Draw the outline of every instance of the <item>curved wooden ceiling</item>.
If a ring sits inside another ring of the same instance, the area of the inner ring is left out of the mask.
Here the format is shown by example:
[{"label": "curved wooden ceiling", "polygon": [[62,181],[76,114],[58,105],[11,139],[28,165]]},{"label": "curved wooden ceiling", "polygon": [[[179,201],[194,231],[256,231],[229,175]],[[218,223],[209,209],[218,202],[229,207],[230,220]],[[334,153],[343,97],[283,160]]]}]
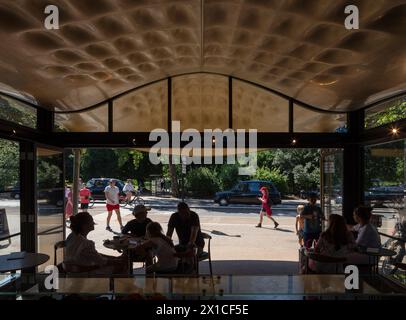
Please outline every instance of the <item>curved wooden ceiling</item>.
[{"label": "curved wooden ceiling", "polygon": [[[406,0],[335,0],[148,0],[52,0],[60,9],[60,29],[49,31],[44,28],[44,8],[51,3],[46,0],[22,0],[10,1],[0,0],[0,91],[15,94],[54,110],[77,110],[94,105],[122,92],[164,77],[185,73],[206,71],[236,76],[279,91],[298,100],[323,109],[345,111],[354,110],[380,99],[406,90]],[[344,26],[344,7],[349,4],[357,5],[360,11],[360,30],[346,30]]]}]

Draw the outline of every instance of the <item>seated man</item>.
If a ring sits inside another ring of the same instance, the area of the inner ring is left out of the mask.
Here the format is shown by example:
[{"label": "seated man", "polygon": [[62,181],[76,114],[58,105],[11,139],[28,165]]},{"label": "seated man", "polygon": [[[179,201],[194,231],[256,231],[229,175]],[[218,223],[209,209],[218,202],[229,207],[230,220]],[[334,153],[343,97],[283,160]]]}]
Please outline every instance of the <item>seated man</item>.
[{"label": "seated man", "polygon": [[134,215],[135,219],[132,220],[127,223],[122,230],[122,234],[129,234],[134,237],[145,237],[147,224],[148,225],[152,220],[148,218],[147,219],[147,214],[151,209],[150,207],[146,207],[143,205],[136,205],[132,213]]},{"label": "seated man", "polygon": [[168,225],[167,236],[172,239],[173,232],[175,229],[179,239],[179,244],[177,248],[178,251],[184,251],[191,247],[196,246],[198,250],[198,256],[203,252],[204,244],[204,240],[201,232],[199,216],[195,212],[191,211],[187,204],[184,202],[180,202],[177,207],[178,211],[172,214],[169,220]]}]

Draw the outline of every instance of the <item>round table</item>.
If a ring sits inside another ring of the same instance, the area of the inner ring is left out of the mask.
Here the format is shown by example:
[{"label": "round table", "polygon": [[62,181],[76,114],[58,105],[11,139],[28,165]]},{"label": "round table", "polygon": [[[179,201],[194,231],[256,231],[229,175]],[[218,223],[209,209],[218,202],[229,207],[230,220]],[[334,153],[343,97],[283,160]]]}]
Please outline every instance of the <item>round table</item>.
[{"label": "round table", "polygon": [[48,255],[39,253],[26,253],[20,258],[14,258],[15,256],[11,254],[0,256],[0,272],[13,272],[19,270],[35,267],[43,264],[49,260],[50,258]]},{"label": "round table", "polygon": [[140,243],[141,243],[141,239],[140,238],[137,240],[134,238],[137,242],[138,243],[136,244],[130,243],[130,237],[122,237],[121,239],[109,240],[104,240],[103,242],[103,246],[109,249],[115,250],[121,253],[125,253],[128,257],[128,261],[129,273],[133,275],[133,262],[145,262],[145,257],[135,256],[134,256],[132,252],[137,248],[137,244]]}]

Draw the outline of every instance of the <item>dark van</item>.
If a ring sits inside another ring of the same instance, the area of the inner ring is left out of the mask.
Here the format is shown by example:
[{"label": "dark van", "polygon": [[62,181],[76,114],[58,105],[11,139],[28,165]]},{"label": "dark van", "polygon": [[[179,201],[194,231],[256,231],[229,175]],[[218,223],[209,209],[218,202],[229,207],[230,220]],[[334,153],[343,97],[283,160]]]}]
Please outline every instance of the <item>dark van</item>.
[{"label": "dark van", "polygon": [[230,190],[219,192],[215,194],[214,202],[219,204],[222,206],[226,206],[231,203],[246,204],[258,204],[262,203],[257,198],[262,196],[260,188],[264,186],[268,188],[270,198],[273,204],[281,204],[281,195],[275,186],[272,181],[260,180],[249,180],[247,181],[241,181]]}]

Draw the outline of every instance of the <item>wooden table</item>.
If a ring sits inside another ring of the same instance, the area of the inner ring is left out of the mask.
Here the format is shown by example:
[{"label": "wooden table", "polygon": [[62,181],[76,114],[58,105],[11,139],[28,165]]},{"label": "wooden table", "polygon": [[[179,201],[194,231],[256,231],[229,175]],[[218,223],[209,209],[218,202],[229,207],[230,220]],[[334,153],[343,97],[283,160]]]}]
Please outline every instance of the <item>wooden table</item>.
[{"label": "wooden table", "polygon": [[0,272],[13,272],[38,266],[43,264],[48,261],[50,257],[48,255],[39,253],[26,253],[20,257],[16,257],[12,254],[0,256]]}]

